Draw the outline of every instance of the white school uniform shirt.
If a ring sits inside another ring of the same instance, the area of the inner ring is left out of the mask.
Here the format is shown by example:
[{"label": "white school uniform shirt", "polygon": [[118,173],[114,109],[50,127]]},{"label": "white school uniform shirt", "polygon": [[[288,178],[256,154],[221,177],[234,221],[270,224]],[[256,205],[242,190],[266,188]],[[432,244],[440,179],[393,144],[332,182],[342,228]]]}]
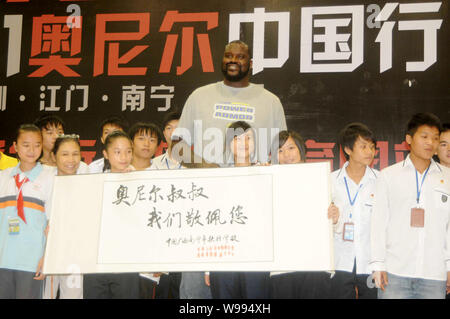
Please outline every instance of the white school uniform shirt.
[{"label": "white school uniform shirt", "polygon": [[157,170],[166,169],[177,169],[184,168],[180,163],[170,158],[170,157],[167,152],[165,153],[152,159],[152,164],[150,168],[151,169],[159,169]]},{"label": "white school uniform shirt", "polygon": [[[432,160],[421,190],[419,205],[417,201],[416,170],[408,154],[406,159],[381,171],[376,186],[374,210],[372,216],[371,258],[370,267],[372,271],[386,271],[395,275],[412,278],[419,278],[431,280],[447,280],[447,271],[450,271],[450,232],[449,228],[450,212],[450,175],[449,171]],[[419,207],[425,209],[425,219],[423,228],[410,227],[411,208]],[[423,174],[418,173],[418,179],[419,189],[422,182]]]},{"label": "white school uniform shirt", "polygon": [[[349,164],[347,161],[342,168],[331,173],[332,198],[333,202],[339,209],[340,216],[334,232],[334,251],[335,269],[342,271],[352,272],[356,257],[356,274],[370,274],[368,267],[370,254],[370,225],[371,215],[373,207],[375,184],[379,171],[378,171],[367,166],[363,177],[358,185],[347,175],[346,168]],[[343,234],[344,224],[351,222],[354,224],[354,238],[353,242],[343,240]],[[358,192],[353,208],[351,204],[346,189],[345,179],[346,179],[351,199],[353,200]]]},{"label": "white school uniform shirt", "polygon": [[103,157],[94,161],[89,164],[89,173],[103,173],[104,163],[104,159]]},{"label": "white school uniform shirt", "polygon": [[85,162],[81,161],[80,160],[80,165],[78,169],[76,174],[89,174],[90,172],[89,167]]}]

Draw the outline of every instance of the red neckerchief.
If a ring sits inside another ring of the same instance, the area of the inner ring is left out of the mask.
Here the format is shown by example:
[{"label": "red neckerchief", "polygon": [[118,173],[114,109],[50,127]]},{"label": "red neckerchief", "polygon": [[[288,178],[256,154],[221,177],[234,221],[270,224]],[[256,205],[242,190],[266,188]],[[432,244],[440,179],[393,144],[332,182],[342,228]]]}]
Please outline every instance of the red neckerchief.
[{"label": "red neckerchief", "polygon": [[30,180],[26,177],[21,181],[23,182],[19,182],[19,174],[18,174],[14,176],[16,185],[19,191],[17,199],[17,207],[18,215],[26,224],[26,221],[24,213],[24,205],[23,201],[22,188],[25,183],[29,181]]}]

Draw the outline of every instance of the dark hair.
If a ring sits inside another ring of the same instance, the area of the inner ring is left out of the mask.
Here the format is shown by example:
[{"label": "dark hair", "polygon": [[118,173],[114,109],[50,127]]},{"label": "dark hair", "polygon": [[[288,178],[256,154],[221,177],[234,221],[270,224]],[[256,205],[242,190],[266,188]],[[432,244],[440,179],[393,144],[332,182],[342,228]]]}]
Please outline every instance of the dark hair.
[{"label": "dark hair", "polygon": [[174,120],[179,120],[181,117],[181,113],[178,111],[173,111],[166,114],[163,120],[162,130],[164,130],[168,123]]},{"label": "dark hair", "polygon": [[49,115],[45,115],[41,116],[35,120],[34,125],[36,125],[41,130],[45,128],[46,129],[50,126],[56,126],[54,127],[62,126],[63,130],[64,130],[65,125],[62,119],[55,115],[51,114]]},{"label": "dark hair", "polygon": [[450,123],[448,122],[442,124],[442,128],[441,133],[443,133],[449,131],[450,131]]},{"label": "dark hair", "polygon": [[131,140],[134,140],[135,136],[140,133],[149,134],[147,135],[153,136],[151,135],[156,135],[157,139],[157,144],[159,145],[162,139],[162,135],[161,131],[159,127],[152,123],[137,122],[130,129],[128,133],[129,136]]},{"label": "dark hair", "polygon": [[[286,130],[279,132],[278,136],[275,136],[272,143],[272,147],[271,152],[277,152],[283,146],[290,137],[294,140],[294,142],[298,149],[301,157],[301,162],[305,162],[306,158],[306,146],[304,140],[298,132]],[[272,163],[279,164],[277,153],[272,153]]]},{"label": "dark hair", "polygon": [[[115,139],[123,137],[124,138],[128,139],[130,142],[130,144],[132,144],[132,140],[130,138],[128,134],[123,131],[116,130],[109,134],[107,136],[105,140],[104,147],[105,152],[107,149],[112,143]],[[104,166],[103,171],[106,171],[107,169],[111,169],[111,167],[110,163],[108,159],[104,158]]]},{"label": "dark hair", "polygon": [[[225,153],[227,154],[231,154],[231,150],[230,145],[234,138],[243,134],[249,130],[251,130],[255,139],[255,145],[257,144],[256,141],[256,136],[255,131],[251,126],[251,125],[244,121],[237,121],[228,125],[226,129],[225,148]],[[256,151],[250,155],[255,156],[257,152]]]},{"label": "dark hair", "polygon": [[[442,123],[441,127],[442,129],[440,133],[440,134],[445,133],[450,131],[450,123],[448,122],[444,122],[446,123]],[[436,162],[441,163],[441,162],[437,154],[436,154],[432,156],[434,157],[433,158]]]},{"label": "dark hair", "polygon": [[439,133],[442,132],[442,128],[440,120],[437,116],[431,113],[427,112],[425,113],[418,113],[414,114],[408,122],[406,134],[411,136],[412,138],[417,131],[419,127],[423,126],[436,127],[439,131]]},{"label": "dark hair", "polygon": [[242,46],[246,48],[248,52],[249,57],[251,60],[252,56],[252,53],[250,48],[248,44],[241,40],[233,40],[225,45],[225,49],[226,51],[227,47],[233,44],[237,44]]},{"label": "dark hair", "polygon": [[354,122],[347,125],[340,131],[338,139],[340,145],[343,151],[344,155],[347,160],[349,159],[349,155],[345,151],[345,146],[352,151],[355,143],[359,137],[367,141],[371,141],[376,146],[376,141],[374,137],[373,133],[367,126],[363,124],[358,122]]},{"label": "dark hair", "polygon": [[75,142],[81,150],[81,148],[79,138],[79,136],[74,134],[68,135],[64,134],[57,137],[57,138],[55,141],[53,149],[52,148],[52,152],[55,156],[58,151],[61,145],[67,142]]},{"label": "dark hair", "polygon": [[22,133],[29,132],[33,132],[37,133],[42,137],[41,129],[35,125],[33,124],[23,124],[19,126],[19,127],[16,131],[15,140],[13,141],[17,142],[19,137]]},{"label": "dark hair", "polygon": [[109,117],[102,121],[101,125],[100,126],[100,135],[104,134],[103,133],[104,126],[109,125],[107,124],[112,125],[120,127],[123,131],[126,131],[128,124],[125,120],[121,118],[116,116],[111,116],[113,117]]}]

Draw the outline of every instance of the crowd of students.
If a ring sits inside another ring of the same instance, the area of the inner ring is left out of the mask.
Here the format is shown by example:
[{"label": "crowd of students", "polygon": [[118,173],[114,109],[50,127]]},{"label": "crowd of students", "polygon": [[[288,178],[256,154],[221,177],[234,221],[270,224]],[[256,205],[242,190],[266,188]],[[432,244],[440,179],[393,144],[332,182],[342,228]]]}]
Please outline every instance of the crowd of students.
[{"label": "crowd of students", "polygon": [[[415,114],[410,120],[406,129],[406,141],[410,147],[410,153],[406,159],[379,172],[370,167],[376,152],[376,140],[371,130],[362,123],[352,123],[343,128],[339,135],[339,143],[347,160],[344,166],[331,174],[332,198],[327,214],[334,226],[335,272],[294,272],[280,273],[258,272],[197,272],[141,274],[136,273],[90,274],[76,278],[64,276],[44,276],[42,272],[43,258],[48,230],[49,206],[54,176],[93,173],[124,173],[137,170],[166,169],[184,169],[172,154],[173,145],[171,137],[178,124],[180,113],[168,113],[161,130],[156,124],[139,122],[130,127],[127,134],[126,124],[119,118],[109,118],[101,124],[102,157],[88,165],[82,162],[79,135],[65,135],[65,124],[57,116],[47,115],[40,118],[33,124],[22,124],[17,131],[13,144],[18,160],[0,152],[0,298],[247,298],[444,298],[449,291],[450,277],[450,124],[442,124],[437,117],[429,113]],[[249,123],[238,121],[230,125],[226,142],[235,166],[267,165],[253,160],[256,149],[255,132]],[[307,150],[303,138],[295,131],[281,131],[275,139],[277,153],[271,155],[271,165],[305,163]],[[159,156],[154,157],[164,140],[168,148]]]}]

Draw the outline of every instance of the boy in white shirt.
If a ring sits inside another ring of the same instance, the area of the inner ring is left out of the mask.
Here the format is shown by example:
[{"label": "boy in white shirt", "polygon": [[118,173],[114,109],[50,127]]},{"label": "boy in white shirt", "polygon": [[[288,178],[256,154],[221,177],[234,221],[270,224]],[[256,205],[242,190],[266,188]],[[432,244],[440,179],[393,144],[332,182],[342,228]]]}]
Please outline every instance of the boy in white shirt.
[{"label": "boy in white shirt", "polygon": [[350,123],[339,134],[339,143],[343,150],[347,161],[342,168],[333,172],[331,176],[332,186],[332,199],[334,204],[339,210],[339,220],[335,227],[334,242],[336,273],[331,280],[331,297],[338,299],[353,299],[357,297],[361,299],[376,299],[376,289],[368,287],[367,283],[370,272],[368,268],[370,252],[370,219],[372,210],[375,185],[378,172],[370,167],[375,155],[376,144],[373,134],[367,126],[361,123]]},{"label": "boy in white shirt", "polygon": [[171,137],[174,132],[178,126],[179,121],[181,113],[175,111],[175,112],[168,113],[164,119],[163,124],[163,135],[168,147],[167,148],[166,152],[161,155],[157,157],[153,158],[152,162],[151,169],[178,169],[182,167],[181,163],[176,160],[172,157],[172,151],[173,145]]},{"label": "boy in white shirt", "polygon": [[406,141],[410,148],[410,153],[405,160],[384,169],[378,177],[376,186],[374,211],[372,215],[371,258],[370,266],[378,289],[378,299],[423,299],[427,298],[440,299],[444,298],[449,289],[450,279],[450,231],[449,227],[450,207],[450,176],[448,170],[435,162],[432,158],[438,147],[441,128],[440,120],[432,113],[418,113],[411,118],[407,126]]}]

